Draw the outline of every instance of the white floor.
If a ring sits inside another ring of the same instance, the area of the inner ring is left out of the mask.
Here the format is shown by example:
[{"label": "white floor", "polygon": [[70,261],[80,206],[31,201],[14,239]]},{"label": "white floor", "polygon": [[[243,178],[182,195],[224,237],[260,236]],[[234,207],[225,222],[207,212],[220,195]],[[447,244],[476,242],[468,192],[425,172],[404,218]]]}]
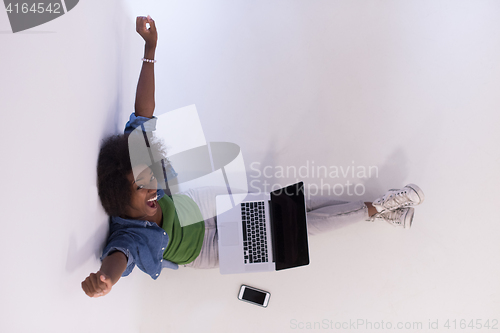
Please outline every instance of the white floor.
[{"label": "white floor", "polygon": [[[189,1],[124,3],[119,1],[85,0],[58,20],[12,35],[6,13],[0,10],[0,104],[4,123],[1,138],[3,192],[1,196],[2,228],[0,247],[2,255],[0,331],[9,332],[251,332],[400,330],[410,332],[488,331],[499,328],[500,292],[498,201],[500,154],[500,111],[500,2],[492,1]],[[395,229],[388,224],[359,222],[310,239],[311,265],[283,272],[222,276],[218,271],[164,270],[156,282],[136,268],[130,276],[120,280],[107,297],[90,299],[81,290],[80,281],[100,267],[99,257],[107,233],[107,219],[99,203],[95,185],[95,168],[100,139],[120,131],[132,111],[144,44],[135,32],[135,16],[149,14],[156,20],[159,33],[156,70],[156,115],[196,103],[207,141],[231,141],[241,146],[250,179],[255,186],[292,183],[295,175],[276,174],[280,166],[310,171],[300,177],[310,186],[335,186],[342,199],[371,201],[386,190],[414,182],[423,188],[427,199],[417,209],[411,230]],[[270,291],[272,296],[267,310],[238,301],[236,295],[241,283]],[[356,168],[356,174],[312,176],[313,165],[339,169]],[[365,179],[357,171],[368,167],[378,171]],[[358,195],[348,195],[347,183],[357,184]]]}]

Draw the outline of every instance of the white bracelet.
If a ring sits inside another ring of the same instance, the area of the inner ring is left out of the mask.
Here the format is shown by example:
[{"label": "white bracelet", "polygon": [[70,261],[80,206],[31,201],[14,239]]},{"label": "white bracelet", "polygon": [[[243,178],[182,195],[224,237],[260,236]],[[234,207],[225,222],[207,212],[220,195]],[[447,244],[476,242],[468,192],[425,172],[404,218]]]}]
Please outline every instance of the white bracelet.
[{"label": "white bracelet", "polygon": [[156,60],[148,59],[144,58],[140,59],[145,62],[154,63],[156,63]]}]

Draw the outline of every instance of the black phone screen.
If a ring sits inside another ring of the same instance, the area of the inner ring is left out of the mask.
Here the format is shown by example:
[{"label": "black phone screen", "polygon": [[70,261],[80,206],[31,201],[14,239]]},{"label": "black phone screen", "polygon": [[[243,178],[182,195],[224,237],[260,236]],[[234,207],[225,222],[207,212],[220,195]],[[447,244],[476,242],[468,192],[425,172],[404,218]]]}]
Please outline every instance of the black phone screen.
[{"label": "black phone screen", "polygon": [[263,305],[265,300],[266,294],[246,287],[243,294],[242,298],[245,300]]}]

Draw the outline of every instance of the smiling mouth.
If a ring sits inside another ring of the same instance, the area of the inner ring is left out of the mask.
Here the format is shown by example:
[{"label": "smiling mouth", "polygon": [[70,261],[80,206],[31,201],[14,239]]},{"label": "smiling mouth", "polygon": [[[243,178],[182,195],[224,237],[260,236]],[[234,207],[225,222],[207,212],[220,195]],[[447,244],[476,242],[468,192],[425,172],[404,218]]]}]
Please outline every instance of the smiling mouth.
[{"label": "smiling mouth", "polygon": [[146,202],[148,206],[152,208],[156,208],[157,206],[157,201],[158,195],[154,195],[156,196],[150,199],[146,201],[148,202]]}]

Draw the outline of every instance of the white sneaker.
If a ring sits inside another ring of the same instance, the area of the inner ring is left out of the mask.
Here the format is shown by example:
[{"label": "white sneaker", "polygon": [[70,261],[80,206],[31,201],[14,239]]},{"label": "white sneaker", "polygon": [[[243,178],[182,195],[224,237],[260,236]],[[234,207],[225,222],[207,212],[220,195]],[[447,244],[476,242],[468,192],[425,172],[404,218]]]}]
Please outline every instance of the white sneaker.
[{"label": "white sneaker", "polygon": [[401,226],[407,229],[411,227],[414,214],[414,208],[409,207],[407,208],[403,208],[391,211],[385,211],[375,214],[371,217],[369,221],[373,221],[376,219],[380,219],[385,221],[395,226]]},{"label": "white sneaker", "polygon": [[417,185],[413,184],[408,184],[402,189],[398,190],[394,189],[390,190],[382,197],[374,201],[372,204],[377,210],[378,212],[382,212],[388,210],[390,211],[410,206],[414,206],[418,205],[422,203],[425,197],[423,192]]}]

